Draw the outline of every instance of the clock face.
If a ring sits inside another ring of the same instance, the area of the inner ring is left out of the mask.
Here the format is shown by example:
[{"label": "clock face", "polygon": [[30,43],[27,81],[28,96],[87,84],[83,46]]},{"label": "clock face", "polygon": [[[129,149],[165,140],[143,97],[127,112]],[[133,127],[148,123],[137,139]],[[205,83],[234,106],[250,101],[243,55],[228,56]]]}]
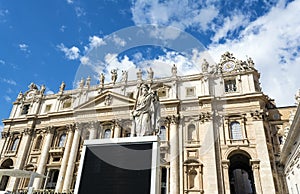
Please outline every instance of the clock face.
[{"label": "clock face", "polygon": [[235,66],[235,63],[232,61],[228,61],[224,63],[223,66],[222,65],[224,71],[228,72],[234,70]]}]

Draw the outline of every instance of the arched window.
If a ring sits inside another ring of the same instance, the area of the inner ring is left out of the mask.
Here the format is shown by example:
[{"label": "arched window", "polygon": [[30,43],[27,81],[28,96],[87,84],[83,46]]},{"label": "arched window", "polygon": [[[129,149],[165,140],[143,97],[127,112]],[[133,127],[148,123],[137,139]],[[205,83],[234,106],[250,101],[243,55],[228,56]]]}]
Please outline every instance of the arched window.
[{"label": "arched window", "polygon": [[188,124],[188,129],[187,140],[190,141],[196,141],[197,139],[196,128],[194,124],[190,124],[189,126]]},{"label": "arched window", "polygon": [[64,132],[60,137],[58,143],[58,147],[64,147],[65,139],[66,139],[66,135]]},{"label": "arched window", "polygon": [[34,149],[36,150],[40,150],[43,137],[41,135],[37,137],[39,138],[36,139],[36,141]]},{"label": "arched window", "polygon": [[110,129],[106,129],[104,132],[104,139],[112,138],[111,137],[111,130]]},{"label": "arched window", "polygon": [[232,122],[231,122],[230,126],[231,138],[232,139],[238,140],[243,139],[243,136],[240,123],[236,121]]},{"label": "arched window", "polygon": [[16,151],[18,147],[19,139],[17,136],[13,141],[11,148],[11,151]]},{"label": "arched window", "polygon": [[166,130],[165,126],[161,126],[160,128],[160,132],[159,136],[161,140],[166,140]]}]

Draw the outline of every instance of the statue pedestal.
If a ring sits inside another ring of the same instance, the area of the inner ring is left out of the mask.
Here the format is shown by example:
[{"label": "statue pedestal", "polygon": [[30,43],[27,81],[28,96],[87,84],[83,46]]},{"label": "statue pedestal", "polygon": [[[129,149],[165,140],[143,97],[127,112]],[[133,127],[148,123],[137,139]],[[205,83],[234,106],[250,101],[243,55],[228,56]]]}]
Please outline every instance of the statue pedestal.
[{"label": "statue pedestal", "polygon": [[104,139],[86,140],[83,147],[75,189],[75,194],[94,194],[102,193],[109,194],[155,194],[159,193],[159,168],[160,164],[159,157],[159,138],[156,136],[147,136],[143,137],[134,137],[122,138]]}]

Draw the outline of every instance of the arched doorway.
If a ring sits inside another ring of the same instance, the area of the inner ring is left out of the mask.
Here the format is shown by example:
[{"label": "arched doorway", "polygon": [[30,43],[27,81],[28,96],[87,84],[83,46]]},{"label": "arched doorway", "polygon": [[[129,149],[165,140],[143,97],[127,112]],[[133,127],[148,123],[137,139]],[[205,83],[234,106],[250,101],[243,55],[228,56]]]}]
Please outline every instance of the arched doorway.
[{"label": "arched doorway", "polygon": [[252,168],[251,168],[250,164],[250,159],[251,159],[249,155],[245,153],[235,153],[237,154],[232,154],[229,158],[230,162],[229,171],[230,189],[230,193],[233,194],[256,194]]},{"label": "arched doorway", "polygon": [[[9,179],[9,176],[4,175],[4,177],[3,175],[0,183],[0,190],[3,191],[6,189]],[[12,159],[8,159],[6,160],[1,164],[0,168],[3,169],[11,169],[13,165],[13,163]]]}]

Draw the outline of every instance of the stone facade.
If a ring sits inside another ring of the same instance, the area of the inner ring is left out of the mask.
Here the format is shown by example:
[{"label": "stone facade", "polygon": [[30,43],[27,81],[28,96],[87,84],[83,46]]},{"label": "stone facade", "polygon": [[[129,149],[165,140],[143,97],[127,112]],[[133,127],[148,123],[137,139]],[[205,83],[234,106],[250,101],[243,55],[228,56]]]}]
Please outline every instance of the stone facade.
[{"label": "stone facade", "polygon": [[[160,146],[161,176],[161,193],[179,194],[220,193],[275,193],[286,194],[287,190],[283,170],[279,163],[283,137],[282,130],[290,121],[286,118],[290,110],[295,110],[294,106],[282,108],[277,108],[273,100],[262,92],[259,83],[260,74],[255,68],[251,57],[246,61],[237,60],[231,53],[227,52],[222,55],[219,63],[209,65],[205,60],[202,65],[203,73],[182,76],[177,75],[176,64],[170,68],[171,77],[155,78],[155,72],[149,70],[147,78],[143,79],[141,72],[137,72],[138,80],[127,80],[125,72],[120,82],[116,81],[115,73],[110,83],[104,83],[104,78],[100,79],[100,85],[90,85],[90,77],[86,80],[82,79],[77,89],[66,90],[63,81],[57,94],[44,95],[45,87],[38,88],[35,84],[31,84],[28,91],[19,94],[13,105],[9,119],[3,120],[4,126],[0,162],[1,168],[25,169],[47,175],[48,178],[35,180],[33,185],[35,190],[51,189],[57,192],[70,192],[74,189],[83,141],[87,139],[129,137],[132,126],[131,110],[134,106],[137,95],[137,89],[141,83],[148,84],[152,91],[157,92],[160,100],[161,111],[160,128],[157,132],[161,139]],[[3,176],[0,185],[0,189],[13,190],[26,189],[29,180]]]},{"label": "stone facade", "polygon": [[284,136],[283,142],[284,141],[280,158],[280,162],[282,166],[284,174],[286,178],[287,186],[289,193],[300,193],[300,132],[299,134],[300,126],[300,104],[299,106],[300,100],[300,90],[296,96],[297,105],[297,109],[291,116],[290,122],[290,126],[285,127]]}]

